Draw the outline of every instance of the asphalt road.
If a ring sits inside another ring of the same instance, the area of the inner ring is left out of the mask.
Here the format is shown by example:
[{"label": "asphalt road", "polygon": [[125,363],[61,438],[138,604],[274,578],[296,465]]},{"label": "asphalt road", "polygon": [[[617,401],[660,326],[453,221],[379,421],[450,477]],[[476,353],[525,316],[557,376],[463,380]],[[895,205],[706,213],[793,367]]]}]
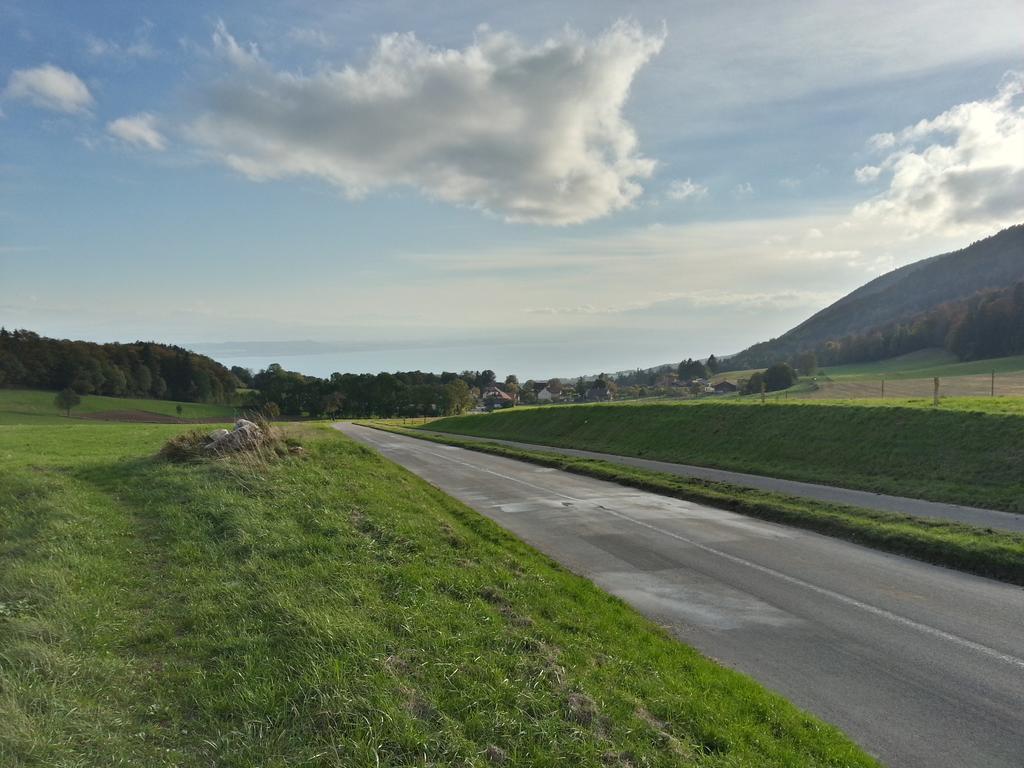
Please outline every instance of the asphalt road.
[{"label": "asphalt road", "polygon": [[835,539],[556,470],[343,423],[338,428],[484,514],[535,547],[624,600],[712,658],[747,673],[809,711],[838,726],[888,766],[1024,767],[1024,589],[864,548]]},{"label": "asphalt road", "polygon": [[875,510],[960,522],[979,527],[1010,531],[1024,532],[1024,515],[1008,512],[877,493],[711,468],[575,449],[571,449],[492,438],[461,435],[456,433],[432,432],[438,436],[462,438],[491,442],[523,449],[550,452],[571,456],[598,459],[622,465],[770,491],[832,503],[855,506]]}]

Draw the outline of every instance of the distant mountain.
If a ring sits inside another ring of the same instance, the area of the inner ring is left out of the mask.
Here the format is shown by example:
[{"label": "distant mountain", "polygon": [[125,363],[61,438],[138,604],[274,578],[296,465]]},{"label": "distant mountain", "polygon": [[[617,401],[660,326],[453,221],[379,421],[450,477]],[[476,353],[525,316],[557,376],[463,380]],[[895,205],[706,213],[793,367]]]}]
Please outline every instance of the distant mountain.
[{"label": "distant mountain", "polygon": [[828,341],[854,336],[911,319],[944,304],[963,301],[980,292],[1006,288],[1024,280],[1024,224],[1013,226],[961,250],[925,259],[892,271],[862,286],[811,317],[778,338],[756,344],[724,361],[733,370],[766,366],[778,361],[790,359],[801,351],[812,350]]}]

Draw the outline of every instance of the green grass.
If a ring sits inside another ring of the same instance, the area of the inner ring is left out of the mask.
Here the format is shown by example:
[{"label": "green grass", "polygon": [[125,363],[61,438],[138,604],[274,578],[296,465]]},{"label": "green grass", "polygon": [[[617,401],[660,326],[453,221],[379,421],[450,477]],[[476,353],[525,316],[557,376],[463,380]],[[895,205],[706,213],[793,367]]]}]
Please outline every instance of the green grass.
[{"label": "green grass", "polygon": [[686,500],[707,504],[763,519],[803,528],[876,548],[1024,586],[1024,535],[942,521],[809,500],[777,493],[620,465],[600,460],[557,455],[549,452],[526,450],[482,441],[444,437],[373,421],[369,426],[422,439],[530,462]]},{"label": "green grass", "polygon": [[517,765],[869,766],[874,763],[836,730],[808,716],[740,674],[718,667],[585,580],[559,567],[468,508],[338,433],[302,426],[307,453],[257,470],[228,461],[172,465],[152,458],[160,443],[183,426],[78,424],[58,427],[0,426],[0,751],[0,764],[6,766],[426,766]]},{"label": "green grass", "polygon": [[944,401],[939,409],[918,402],[870,401],[826,402],[736,400],[681,403],[609,404],[523,409],[435,420],[429,429],[471,436],[498,438],[706,466],[953,503],[1024,512],[1024,407],[1019,399],[986,398]]},{"label": "green grass", "polygon": [[821,372],[832,379],[879,378],[883,375],[891,380],[958,376],[987,374],[994,371],[998,374],[1024,372],[1024,356],[1015,356],[966,362],[960,362],[953,354],[941,349],[928,349],[877,362],[826,367]]},{"label": "green grass", "polygon": [[[177,417],[176,406],[182,406],[182,419],[221,418],[231,421],[237,409],[228,405],[193,403],[180,403],[173,401],[150,399],[119,398],[93,395],[83,395],[81,404],[72,409],[72,417],[102,412],[135,410]],[[35,390],[22,390],[0,389],[0,424],[57,424],[68,420],[54,407],[54,392]]]}]

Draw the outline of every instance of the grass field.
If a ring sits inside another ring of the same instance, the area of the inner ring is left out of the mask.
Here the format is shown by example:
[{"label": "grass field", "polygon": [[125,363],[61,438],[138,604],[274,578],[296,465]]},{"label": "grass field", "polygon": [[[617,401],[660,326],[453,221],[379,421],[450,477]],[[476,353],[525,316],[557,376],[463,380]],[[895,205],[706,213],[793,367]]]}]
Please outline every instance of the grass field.
[{"label": "grass field", "polygon": [[[234,407],[226,405],[191,403],[180,403],[166,400],[119,398],[94,395],[83,395],[81,404],[72,409],[72,417],[106,412],[135,410],[176,417],[176,406],[182,406],[182,419],[224,418],[231,421],[236,411]],[[22,423],[41,424],[48,423],[52,424],[65,423],[68,419],[54,407],[54,392],[35,390],[20,390],[0,389],[0,424],[15,424]]]},{"label": "grass field", "polygon": [[874,405],[872,401],[835,403],[739,400],[686,403],[603,404],[511,410],[489,414],[464,416],[432,421],[430,429],[480,437],[492,437],[707,466],[907,496],[1020,512],[1024,511],[1024,408],[1019,400],[990,398],[949,402],[936,409],[920,403]]},{"label": "grass field", "polygon": [[993,371],[997,373],[1017,373],[1024,372],[1024,356],[1015,356],[967,362],[960,362],[953,354],[941,349],[927,349],[882,361],[860,364],[829,367],[824,368],[822,372],[832,379],[850,378],[878,378],[885,374],[887,379],[897,379],[944,377],[989,374]]},{"label": "grass field", "polygon": [[[882,379],[885,380],[884,395],[887,399],[904,400],[912,399],[932,402],[934,377],[940,378],[940,398],[983,398],[992,396],[992,374],[995,374],[995,395],[1002,397],[1024,397],[1024,355],[967,362],[961,362],[952,354],[942,349],[927,349],[877,362],[823,367],[815,377],[802,377],[798,383],[786,391],[768,394],[782,399],[879,399],[883,397]],[[714,381],[726,380],[733,381],[750,376],[754,371],[729,371],[712,377]]]},{"label": "grass field", "polygon": [[1024,586],[1024,534],[1001,532],[941,521],[825,503],[764,491],[620,465],[605,461],[521,449],[478,440],[438,435],[373,421],[369,426],[481,452],[508,457],[712,506],[853,541],[857,543]]},{"label": "grass field", "polygon": [[152,458],[159,445],[183,426],[67,423],[54,426],[0,426],[0,694],[0,766],[464,766],[502,764],[540,766],[864,766],[874,764],[837,731],[807,716],[748,679],[708,661],[593,585],[563,570],[474,512],[370,451],[325,428],[292,425],[308,452],[258,470],[230,461],[172,464]]}]

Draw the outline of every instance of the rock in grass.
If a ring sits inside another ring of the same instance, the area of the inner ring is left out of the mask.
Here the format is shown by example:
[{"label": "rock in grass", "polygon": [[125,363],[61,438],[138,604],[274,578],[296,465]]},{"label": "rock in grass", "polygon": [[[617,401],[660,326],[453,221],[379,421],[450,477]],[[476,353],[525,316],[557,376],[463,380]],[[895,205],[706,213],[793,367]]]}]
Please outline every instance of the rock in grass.
[{"label": "rock in grass", "polygon": [[232,430],[217,430],[210,434],[211,440],[205,447],[207,451],[220,453],[229,452],[235,452],[256,446],[263,442],[265,437],[260,427],[254,422],[244,419],[239,419]]}]

